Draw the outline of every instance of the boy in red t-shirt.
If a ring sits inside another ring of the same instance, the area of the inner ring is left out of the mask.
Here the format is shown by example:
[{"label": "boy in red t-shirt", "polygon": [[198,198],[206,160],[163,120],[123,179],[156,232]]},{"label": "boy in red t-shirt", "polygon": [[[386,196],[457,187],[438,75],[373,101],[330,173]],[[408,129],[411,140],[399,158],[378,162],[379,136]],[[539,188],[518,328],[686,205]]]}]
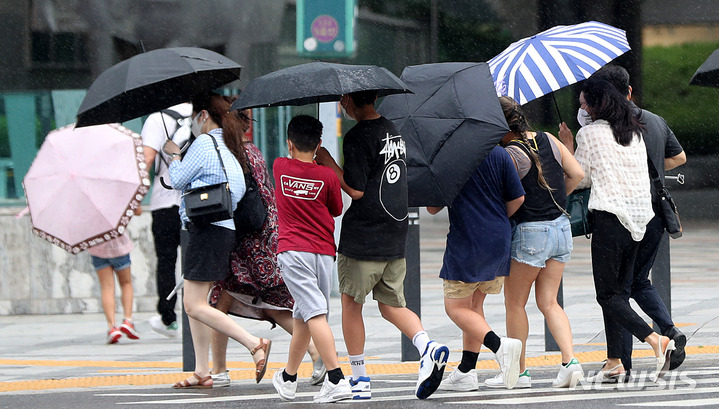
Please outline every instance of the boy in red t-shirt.
[{"label": "boy in red t-shirt", "polygon": [[320,393],[313,398],[314,402],[332,402],[352,398],[351,389],[339,366],[334,339],[327,318],[336,246],[334,240],[334,218],[342,213],[342,202],[340,182],[332,169],[314,163],[314,156],[321,143],[322,124],[312,116],[301,115],[293,118],[288,125],[288,148],[291,158],[279,158],[274,161],[275,194],[278,213],[278,263],[285,282],[295,301],[293,312],[294,323],[287,367],[273,375],[273,384],[282,399],[289,401],[295,398],[297,383],[297,371],[310,341],[312,338],[328,371]]}]

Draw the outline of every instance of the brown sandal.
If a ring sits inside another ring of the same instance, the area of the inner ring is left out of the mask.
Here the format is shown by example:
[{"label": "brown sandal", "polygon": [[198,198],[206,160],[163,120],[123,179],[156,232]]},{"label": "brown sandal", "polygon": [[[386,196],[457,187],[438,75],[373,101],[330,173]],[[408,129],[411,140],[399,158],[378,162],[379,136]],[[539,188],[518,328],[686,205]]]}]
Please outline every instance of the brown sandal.
[{"label": "brown sandal", "polygon": [[183,380],[174,384],[172,388],[179,389],[208,389],[213,388],[213,381],[211,376],[201,377],[195,373],[193,373],[194,378],[198,379],[198,384],[190,384],[187,378]]},{"label": "brown sandal", "polygon": [[272,342],[271,340],[266,340],[266,341],[262,338],[260,338],[260,343],[254,348],[250,350],[251,355],[253,355],[260,350],[263,350],[265,355],[263,359],[261,359],[255,363],[256,367],[256,374],[255,379],[258,384],[264,376],[267,368],[267,364],[269,355]]}]

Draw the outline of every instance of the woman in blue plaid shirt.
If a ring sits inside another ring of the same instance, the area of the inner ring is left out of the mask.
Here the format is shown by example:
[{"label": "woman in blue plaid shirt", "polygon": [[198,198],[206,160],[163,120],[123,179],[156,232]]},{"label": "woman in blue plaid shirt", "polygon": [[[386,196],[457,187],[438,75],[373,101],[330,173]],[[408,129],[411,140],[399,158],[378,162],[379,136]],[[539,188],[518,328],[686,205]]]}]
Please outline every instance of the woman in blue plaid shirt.
[{"label": "woman in blue plaid shirt", "polygon": [[[210,372],[208,355],[212,329],[227,335],[244,345],[252,354],[258,367],[264,373],[271,342],[254,336],[249,333],[229,317],[208,304],[207,297],[212,283],[225,277],[229,271],[229,255],[235,244],[235,227],[232,218],[205,225],[193,224],[186,215],[184,198],[180,206],[180,216],[190,235],[184,259],[184,292],[183,303],[188,316],[193,340],[196,363],[194,376],[175,384],[174,388],[211,388],[213,384]],[[247,160],[242,143],[242,127],[237,116],[229,111],[231,102],[216,93],[206,93],[193,98],[192,133],[198,136],[188,150],[184,158],[180,160],[180,150],[172,141],[168,141],[163,149],[171,156],[169,169],[172,186],[176,189],[186,191],[190,189],[225,182],[225,177],[212,138],[217,142],[227,175],[234,209],[245,192],[243,169],[247,169]]]}]

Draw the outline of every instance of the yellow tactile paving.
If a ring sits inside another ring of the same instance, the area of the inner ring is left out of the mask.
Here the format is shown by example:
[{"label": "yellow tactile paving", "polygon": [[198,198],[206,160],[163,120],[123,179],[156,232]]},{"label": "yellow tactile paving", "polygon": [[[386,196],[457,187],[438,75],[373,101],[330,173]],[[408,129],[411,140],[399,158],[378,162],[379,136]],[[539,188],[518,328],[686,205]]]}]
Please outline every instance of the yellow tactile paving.
[{"label": "yellow tactile paving", "polygon": [[[0,382],[0,392],[74,388],[86,388],[108,386],[126,386],[173,384],[191,375],[191,373],[174,372],[168,373],[113,375],[65,379],[55,379],[9,382]],[[154,368],[160,370],[168,368],[181,368],[181,362],[139,362],[117,361],[72,361],[0,359],[0,366],[39,366],[56,367],[61,366],[107,368],[117,369],[98,369],[97,372],[138,372],[137,368],[145,368],[148,373]],[[411,374],[417,371],[417,362],[377,364],[367,364],[368,375],[381,374]],[[231,379],[236,380],[254,379],[254,364],[250,362],[241,362],[233,361],[228,363]],[[527,358],[526,365],[530,367],[561,364],[561,354],[548,354],[540,356]],[[576,353],[576,357],[581,363],[598,362],[606,359],[606,350]],[[719,354],[719,346],[687,346],[686,351],[687,355],[704,354]],[[477,369],[498,369],[497,363],[489,358],[477,363]],[[311,376],[312,367],[311,363],[302,363],[297,374],[301,377]],[[649,349],[634,350],[633,358],[651,357],[654,353]],[[268,366],[268,371],[264,378],[268,379],[274,371],[283,367],[283,363],[270,362]],[[350,369],[348,364],[342,362],[341,366],[344,372],[349,373]],[[460,362],[449,362],[448,366],[457,366]]]}]

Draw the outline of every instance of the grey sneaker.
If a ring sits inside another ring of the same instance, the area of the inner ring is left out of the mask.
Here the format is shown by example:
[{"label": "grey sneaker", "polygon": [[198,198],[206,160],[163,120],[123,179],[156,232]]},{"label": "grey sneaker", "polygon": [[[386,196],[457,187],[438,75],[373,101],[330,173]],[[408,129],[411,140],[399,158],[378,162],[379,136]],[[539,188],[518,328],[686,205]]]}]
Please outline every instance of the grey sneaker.
[{"label": "grey sneaker", "polygon": [[351,388],[347,379],[343,378],[335,385],[330,382],[327,376],[326,376],[321,389],[319,393],[313,397],[313,402],[318,403],[330,403],[354,398]]},{"label": "grey sneaker", "polygon": [[312,385],[318,385],[322,383],[324,379],[327,372],[326,368],[321,358],[318,358],[313,364],[313,371],[309,383]]},{"label": "grey sneaker", "polygon": [[231,383],[231,380],[229,376],[229,371],[225,371],[217,374],[210,374],[212,378],[213,382],[213,387],[229,387]]},{"label": "grey sneaker", "polygon": [[479,385],[478,384],[477,374],[475,368],[466,373],[462,372],[458,369],[455,369],[450,375],[441,382],[439,389],[454,391],[471,391],[478,390]]},{"label": "grey sneaker", "polygon": [[165,336],[171,338],[177,337],[178,333],[178,325],[176,321],[168,325],[164,324],[160,316],[157,316],[150,318],[149,323],[152,330],[157,333]]},{"label": "grey sneaker", "polygon": [[288,381],[284,381],[282,375],[284,368],[275,372],[272,379],[272,383],[274,387],[283,401],[293,401],[296,396],[297,382]]}]

